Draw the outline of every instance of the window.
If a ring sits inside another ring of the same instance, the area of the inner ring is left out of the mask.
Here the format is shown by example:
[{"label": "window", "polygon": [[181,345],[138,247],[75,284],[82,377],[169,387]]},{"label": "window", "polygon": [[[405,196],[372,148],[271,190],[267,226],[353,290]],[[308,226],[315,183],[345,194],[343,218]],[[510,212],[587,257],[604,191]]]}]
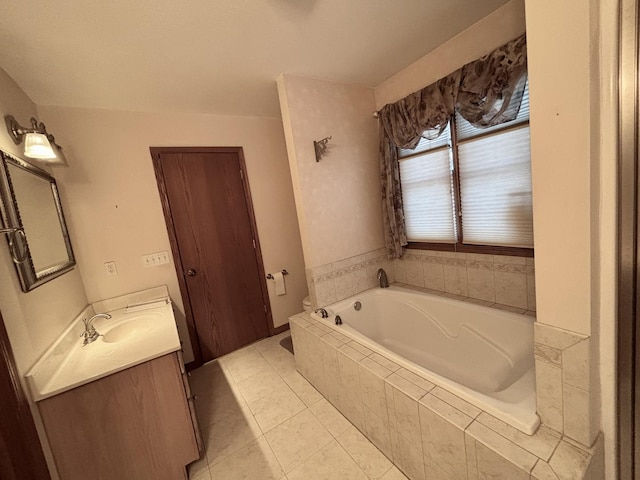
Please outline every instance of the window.
[{"label": "window", "polygon": [[400,169],[407,236],[412,247],[467,251],[532,255],[533,241],[529,132],[529,106],[527,85],[517,119],[507,123],[484,129],[476,128],[456,113],[441,135],[435,139],[434,132],[426,132],[414,150],[399,149]]}]

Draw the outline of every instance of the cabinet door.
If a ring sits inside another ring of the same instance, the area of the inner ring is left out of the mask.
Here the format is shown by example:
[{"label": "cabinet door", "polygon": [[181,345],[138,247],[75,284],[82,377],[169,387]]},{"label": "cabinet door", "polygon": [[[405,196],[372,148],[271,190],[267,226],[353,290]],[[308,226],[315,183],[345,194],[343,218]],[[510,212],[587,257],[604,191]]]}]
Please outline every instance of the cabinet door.
[{"label": "cabinet door", "polygon": [[94,478],[112,480],[147,478],[172,480],[186,478],[184,466],[199,457],[188,405],[184,393],[178,356],[174,353],[150,361],[39,402],[39,406],[61,478],[68,480]]}]

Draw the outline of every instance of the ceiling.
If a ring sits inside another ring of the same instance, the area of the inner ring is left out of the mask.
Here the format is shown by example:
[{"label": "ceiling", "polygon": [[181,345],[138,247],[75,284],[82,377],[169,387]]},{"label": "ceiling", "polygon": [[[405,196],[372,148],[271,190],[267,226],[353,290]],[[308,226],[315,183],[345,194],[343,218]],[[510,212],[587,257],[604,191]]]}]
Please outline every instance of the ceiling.
[{"label": "ceiling", "polygon": [[509,0],[122,0],[100,1],[74,0],[6,0],[0,6],[0,65],[38,105],[57,105],[137,111],[162,111],[267,116],[280,115],[275,80],[280,72],[340,82],[375,86],[502,5]]}]

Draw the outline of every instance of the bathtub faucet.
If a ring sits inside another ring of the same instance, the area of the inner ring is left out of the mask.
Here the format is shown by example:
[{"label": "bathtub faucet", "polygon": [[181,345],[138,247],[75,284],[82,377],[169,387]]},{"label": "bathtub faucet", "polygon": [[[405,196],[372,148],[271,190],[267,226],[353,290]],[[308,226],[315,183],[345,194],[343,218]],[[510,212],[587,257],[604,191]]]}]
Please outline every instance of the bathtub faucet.
[{"label": "bathtub faucet", "polygon": [[377,278],[379,281],[380,288],[388,288],[389,286],[387,275],[384,269],[380,268],[377,272]]},{"label": "bathtub faucet", "polygon": [[327,310],[323,308],[320,308],[316,310],[315,309],[314,313],[320,313],[322,318],[328,318],[329,316]]}]

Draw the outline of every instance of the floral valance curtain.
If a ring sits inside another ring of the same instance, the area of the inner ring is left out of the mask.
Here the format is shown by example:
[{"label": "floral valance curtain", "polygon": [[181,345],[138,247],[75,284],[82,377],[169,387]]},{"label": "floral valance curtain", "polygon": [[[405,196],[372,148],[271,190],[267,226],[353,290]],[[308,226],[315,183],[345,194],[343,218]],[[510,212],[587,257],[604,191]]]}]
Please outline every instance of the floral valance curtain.
[{"label": "floral valance curtain", "polygon": [[380,122],[386,134],[397,147],[410,149],[415,148],[425,130],[439,130],[439,134],[445,129],[450,117],[454,112],[461,77],[461,69],[418,91],[413,93],[393,104],[386,105],[379,113]]},{"label": "floral valance curtain", "polygon": [[456,111],[475,127],[485,128],[513,120],[517,116],[525,86],[527,72],[526,37],[523,35],[419,91],[413,93],[393,104],[387,104],[379,111],[380,131],[380,162],[386,249],[389,258],[399,258],[403,252],[403,247],[407,245],[397,153],[397,148],[415,148],[426,129],[432,131],[437,136],[444,131],[450,118]]}]

